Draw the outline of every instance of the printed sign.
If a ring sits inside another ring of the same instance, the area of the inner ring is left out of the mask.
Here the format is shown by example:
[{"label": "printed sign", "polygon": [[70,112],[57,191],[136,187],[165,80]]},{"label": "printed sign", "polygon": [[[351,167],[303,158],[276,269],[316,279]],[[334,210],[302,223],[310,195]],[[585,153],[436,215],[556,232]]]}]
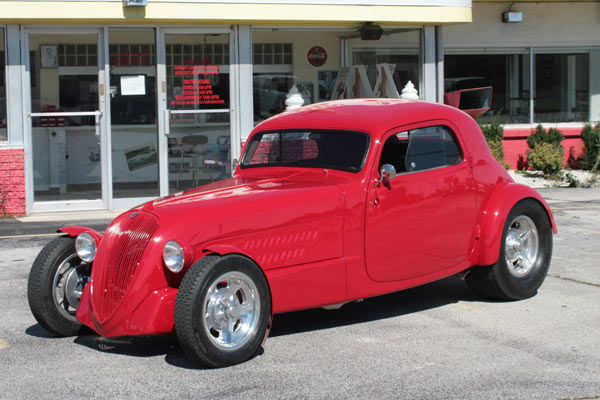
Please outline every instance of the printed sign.
[{"label": "printed sign", "polygon": [[323,47],[319,46],[314,46],[307,52],[307,58],[309,63],[314,66],[317,67],[321,66],[325,64],[327,60],[327,52]]}]

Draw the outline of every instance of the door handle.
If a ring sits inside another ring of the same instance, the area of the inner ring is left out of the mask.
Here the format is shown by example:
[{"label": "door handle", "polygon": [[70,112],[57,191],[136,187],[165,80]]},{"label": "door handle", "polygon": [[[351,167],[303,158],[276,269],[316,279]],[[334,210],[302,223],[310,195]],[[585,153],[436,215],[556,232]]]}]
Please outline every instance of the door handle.
[{"label": "door handle", "polygon": [[165,135],[169,135],[170,133],[170,109],[165,109],[164,112],[164,133]]}]

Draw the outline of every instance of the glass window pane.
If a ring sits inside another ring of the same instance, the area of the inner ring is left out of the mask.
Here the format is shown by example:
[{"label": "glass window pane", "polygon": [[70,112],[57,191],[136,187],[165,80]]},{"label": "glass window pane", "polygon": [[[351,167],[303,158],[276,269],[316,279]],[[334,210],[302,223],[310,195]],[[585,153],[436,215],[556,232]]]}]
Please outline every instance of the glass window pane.
[{"label": "glass window pane", "polygon": [[[420,60],[420,28],[409,28],[398,33],[398,29],[390,29],[377,41],[361,41],[354,30],[310,30],[279,29],[276,31],[259,29],[253,30],[253,88],[254,122],[258,122],[285,110],[285,99],[294,84],[306,105],[323,101],[350,98],[398,98],[402,89],[410,79],[418,90],[421,73]],[[351,65],[344,67],[341,58],[343,40],[347,41],[351,54]]]},{"label": "glass window pane", "polygon": [[[80,199],[93,200],[101,198],[101,152],[94,116],[45,115],[42,113],[73,112],[93,112],[99,110],[98,73],[98,65],[87,66],[88,56],[97,57],[97,54],[88,54],[88,48],[95,48],[98,38],[97,34],[32,34],[28,36],[30,52],[31,111],[43,115],[31,117],[31,123],[34,193],[34,201],[59,201]],[[81,66],[77,68],[69,68],[76,65],[79,58]],[[60,61],[66,56],[66,64]]]},{"label": "glass window pane", "polygon": [[[492,86],[492,101],[490,110],[478,118],[478,122],[489,123],[494,115],[498,115],[501,123],[529,123],[529,55],[519,54],[480,54],[460,55],[450,54],[445,56],[444,64],[445,70],[445,94],[447,95],[461,90],[488,86]],[[489,105],[482,103],[482,108]]]},{"label": "glass window pane", "polygon": [[[229,90],[230,84],[228,59],[229,35],[223,34],[216,35],[194,34],[189,35],[175,34],[168,34],[164,37],[167,44],[167,100],[170,111],[170,134],[168,140],[168,150],[169,188],[170,194],[211,182],[231,177],[231,128],[229,107],[230,101]],[[169,50],[183,47],[184,55],[171,57]],[[221,110],[222,112],[208,112],[204,110]]]},{"label": "glass window pane", "polygon": [[587,121],[589,117],[589,54],[536,54],[535,59],[535,121],[542,122],[554,122]]},{"label": "glass window pane", "polygon": [[109,30],[110,66],[110,85],[109,89],[111,109],[112,155],[112,182],[114,198],[138,197],[153,197],[159,195],[158,174],[158,133],[156,103],[156,67],[148,60],[150,49],[154,46],[155,34],[154,30]]}]

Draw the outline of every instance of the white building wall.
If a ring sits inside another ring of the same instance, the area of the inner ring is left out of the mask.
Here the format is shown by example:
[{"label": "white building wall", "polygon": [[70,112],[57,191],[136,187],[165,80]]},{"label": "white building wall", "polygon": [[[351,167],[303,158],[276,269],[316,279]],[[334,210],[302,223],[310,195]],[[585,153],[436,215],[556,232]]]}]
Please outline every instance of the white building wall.
[{"label": "white building wall", "polygon": [[[507,2],[489,2],[483,3],[475,2],[472,7],[473,23],[446,27],[444,31],[444,48],[447,53],[469,51],[469,49],[492,53],[527,52],[530,47],[536,52],[566,52],[570,51],[589,52],[589,67],[590,121],[600,121],[600,2],[515,3]],[[512,3],[512,12],[522,12],[523,21],[519,23],[502,23],[502,13],[507,11]]]},{"label": "white building wall", "polygon": [[472,5],[473,23],[446,27],[444,34],[444,42],[445,48],[492,47],[557,47],[568,46],[587,47],[600,46],[600,2],[516,3],[512,6],[511,11],[523,13],[523,21],[519,23],[502,23],[501,18],[502,13],[508,11],[511,2],[480,3],[476,2]]}]

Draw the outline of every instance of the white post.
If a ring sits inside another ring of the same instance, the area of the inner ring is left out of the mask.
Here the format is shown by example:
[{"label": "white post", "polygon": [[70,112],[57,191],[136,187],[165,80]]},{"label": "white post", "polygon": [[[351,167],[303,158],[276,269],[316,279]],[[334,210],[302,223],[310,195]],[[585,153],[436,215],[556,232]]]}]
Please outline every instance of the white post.
[{"label": "white post", "polygon": [[402,90],[400,98],[407,100],[419,100],[419,97],[418,92],[414,86],[414,84],[409,80],[405,87]]},{"label": "white post", "polygon": [[286,111],[290,111],[295,110],[299,108],[304,104],[304,100],[302,96],[299,92],[295,84],[294,84],[287,95],[286,98],[285,105],[286,103]]}]

